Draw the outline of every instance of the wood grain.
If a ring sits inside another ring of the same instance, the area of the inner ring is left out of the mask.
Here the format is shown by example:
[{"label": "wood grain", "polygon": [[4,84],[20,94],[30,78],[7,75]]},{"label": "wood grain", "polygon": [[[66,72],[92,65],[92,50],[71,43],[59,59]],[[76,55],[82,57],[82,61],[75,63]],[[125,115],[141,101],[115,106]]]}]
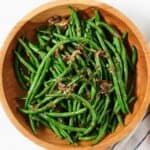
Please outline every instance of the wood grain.
[{"label": "wood grain", "polygon": [[[150,62],[148,58],[150,58],[150,54],[148,52],[148,47],[143,37],[135,25],[126,17],[122,13],[115,9],[110,6],[103,3],[94,2],[89,0],[82,0],[84,1],[76,0],[64,0],[62,1],[58,1],[54,3],[48,3],[34,10],[26,16],[13,28],[11,32],[8,36],[2,48],[0,55],[0,98],[2,101],[2,105],[8,116],[17,129],[21,132],[32,141],[48,149],[53,150],[101,150],[105,149],[111,146],[121,140],[129,134],[136,126],[138,122],[142,119],[147,108],[150,100],[150,70],[148,66],[150,66]],[[69,15],[68,8],[69,4],[79,9],[84,10],[90,7],[95,7],[99,9],[102,15],[107,22],[115,27],[122,32],[126,30],[129,34],[129,42],[133,44],[137,47],[138,51],[138,60],[136,68],[136,87],[135,91],[138,98],[136,102],[133,107],[132,113],[126,116],[125,121],[125,126],[118,126],[116,131],[106,137],[98,144],[94,146],[91,146],[90,142],[84,142],[77,146],[69,145],[65,140],[61,140],[54,135],[49,129],[40,129],[38,135],[34,136],[27,122],[23,116],[17,111],[18,104],[16,98],[20,95],[25,93],[21,90],[16,80],[13,67],[14,63],[13,52],[16,46],[17,38],[24,35],[31,39],[34,39],[35,28],[47,22],[48,18],[54,15]]]}]

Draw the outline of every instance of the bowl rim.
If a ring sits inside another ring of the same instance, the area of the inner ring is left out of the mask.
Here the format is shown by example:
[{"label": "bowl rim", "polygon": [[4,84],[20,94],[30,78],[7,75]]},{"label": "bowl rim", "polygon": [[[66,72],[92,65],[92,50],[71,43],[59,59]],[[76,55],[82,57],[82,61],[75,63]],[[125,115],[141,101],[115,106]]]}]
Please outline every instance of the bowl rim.
[{"label": "bowl rim", "polygon": [[[99,2],[87,0],[79,1],[81,0],[66,0],[60,1],[56,0],[58,1],[49,2],[42,5],[34,9],[30,12],[17,23],[8,35],[5,40],[1,50],[0,53],[0,80],[1,84],[0,89],[0,95],[1,101],[3,108],[7,115],[10,120],[14,125],[22,134],[33,142],[39,145],[49,149],[53,149],[58,150],[56,149],[69,150],[74,149],[78,150],[81,149],[80,145],[79,147],[67,146],[63,145],[63,147],[60,145],[56,145],[51,143],[47,143],[47,142],[40,139],[29,132],[23,127],[15,117],[12,112],[7,102],[3,86],[3,67],[5,56],[7,52],[8,47],[15,35],[24,24],[32,18],[42,12],[52,8],[58,6],[69,4],[83,4],[91,6],[102,6],[110,12],[110,11],[121,20],[126,20],[126,23],[131,30],[135,33],[136,33],[138,39],[142,44],[143,51],[146,59],[146,67],[148,68],[150,64],[150,56],[150,52],[148,52],[148,46],[144,38],[136,26],[124,15],[120,11],[113,7],[109,5],[102,2]],[[101,149],[112,146],[114,144],[118,142],[128,135],[135,127],[140,120],[141,120],[145,113],[147,109],[150,102],[150,94],[148,94],[148,91],[150,91],[150,69],[147,69],[148,81],[147,83],[145,95],[142,105],[140,106],[138,115],[136,114],[131,123],[126,126],[120,133],[111,138],[111,140],[107,141],[106,141],[101,144],[101,142],[94,146],[82,146],[82,150],[89,150],[93,149],[97,150],[101,148]],[[140,114],[141,117],[139,117],[139,112]]]}]

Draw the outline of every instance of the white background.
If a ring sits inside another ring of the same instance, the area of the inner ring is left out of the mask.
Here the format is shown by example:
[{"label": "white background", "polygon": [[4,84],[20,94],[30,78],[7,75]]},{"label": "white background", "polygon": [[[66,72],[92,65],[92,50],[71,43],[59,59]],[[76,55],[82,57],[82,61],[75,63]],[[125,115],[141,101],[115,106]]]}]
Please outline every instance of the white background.
[{"label": "white background", "polygon": [[[48,2],[48,0],[1,0],[0,7],[0,47],[1,47],[4,40],[12,28],[20,19],[34,8],[46,2]],[[119,9],[120,10],[127,16],[136,24],[143,34],[145,36],[146,40],[150,42],[150,1],[148,0],[101,0]],[[11,124],[3,110],[0,105],[0,149],[3,150],[11,150],[9,149],[18,150],[39,150],[43,149],[38,146],[33,144],[31,141],[24,137],[21,133],[17,131],[15,127]],[[146,150],[145,148],[142,150]]]}]

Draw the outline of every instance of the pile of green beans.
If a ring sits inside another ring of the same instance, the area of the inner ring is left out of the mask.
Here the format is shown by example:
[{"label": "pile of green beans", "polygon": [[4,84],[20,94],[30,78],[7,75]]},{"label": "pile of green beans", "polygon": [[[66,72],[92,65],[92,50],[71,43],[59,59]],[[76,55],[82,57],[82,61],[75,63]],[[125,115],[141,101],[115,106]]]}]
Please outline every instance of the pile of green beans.
[{"label": "pile of green beans", "polygon": [[130,112],[130,105],[136,98],[134,94],[135,74],[135,69],[137,57],[135,46],[128,45],[128,37],[126,32],[120,33],[115,29],[103,20],[98,10],[93,9],[94,15],[90,18],[84,11],[81,16],[85,15],[84,20],[74,8],[69,7],[70,13],[69,17],[54,16],[50,18],[47,24],[36,29],[36,41],[31,41],[24,37],[19,38],[15,53],[15,68],[16,76],[21,87],[28,93],[20,98],[20,112],[27,116],[34,135],[39,133],[37,132],[41,125],[51,129],[56,135],[63,139],[67,139],[71,144],[76,143],[79,141],[85,141],[92,140],[92,144],[96,144],[108,134],[114,132],[118,124],[124,125],[124,116]]}]

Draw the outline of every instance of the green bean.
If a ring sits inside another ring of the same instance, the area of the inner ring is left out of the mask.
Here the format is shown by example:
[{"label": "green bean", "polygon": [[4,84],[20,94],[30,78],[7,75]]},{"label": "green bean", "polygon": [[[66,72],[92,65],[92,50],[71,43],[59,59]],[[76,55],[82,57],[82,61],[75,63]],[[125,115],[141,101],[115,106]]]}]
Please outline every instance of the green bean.
[{"label": "green bean", "polygon": [[60,65],[63,69],[64,71],[66,68],[65,64],[60,56],[59,55],[58,60]]},{"label": "green bean", "polygon": [[35,75],[35,72],[31,72],[30,78],[30,82],[31,84],[33,80]]},{"label": "green bean", "polygon": [[29,80],[30,80],[29,76],[28,76],[23,72],[24,71],[20,69],[20,73],[23,78],[27,81],[30,82]]},{"label": "green bean", "polygon": [[96,9],[94,10],[95,16],[96,25],[99,21],[101,21],[101,18],[98,10]]},{"label": "green bean", "polygon": [[112,134],[115,130],[117,125],[117,120],[114,118],[112,123],[111,130]]},{"label": "green bean", "polygon": [[48,116],[55,117],[65,117],[74,116],[84,113],[86,110],[86,108],[83,108],[75,112],[66,112],[60,113],[52,112],[47,114]]},{"label": "green bean", "polygon": [[51,87],[50,85],[53,85],[51,84],[49,85],[46,85],[46,86],[42,91],[35,96],[35,98],[39,98],[45,94]]},{"label": "green bean", "polygon": [[43,29],[39,29],[41,28],[37,29],[39,31],[37,32],[45,35],[50,35],[51,33],[51,31],[49,30],[44,29],[46,30]]},{"label": "green bean", "polygon": [[71,96],[75,99],[79,100],[80,101],[88,108],[89,108],[92,118],[91,124],[90,125],[83,134],[84,135],[89,134],[87,133],[91,132],[91,130],[95,127],[96,121],[96,114],[94,110],[90,104],[90,103],[80,96],[75,94],[71,94]]},{"label": "green bean", "polygon": [[[93,105],[91,106],[95,109],[96,115],[99,115],[98,112],[99,109],[103,103],[103,100],[99,101],[101,97],[97,96],[96,95],[96,99]],[[88,114],[87,119],[87,124],[89,122],[91,118],[90,114]]]},{"label": "green bean", "polygon": [[[106,45],[111,49],[116,58],[119,63],[119,64],[121,71],[123,67],[122,62],[122,61],[119,55],[116,51],[112,44],[107,40],[105,40]],[[121,74],[121,76],[122,76],[122,75]]]},{"label": "green bean", "polygon": [[34,55],[30,49],[25,42],[21,39],[19,39],[19,41],[26,51],[29,56],[29,60],[31,57],[32,61],[33,59],[32,64],[36,66],[37,69],[39,65],[39,62],[35,55]]},{"label": "green bean", "polygon": [[64,137],[68,140],[70,144],[73,144],[74,142],[71,137],[65,130],[61,130],[61,135],[62,133]]},{"label": "green bean", "polygon": [[[80,95],[84,92],[85,86],[86,88],[87,83],[84,82],[81,86],[78,91],[78,94]],[[78,101],[76,108],[77,111],[80,109],[81,105],[80,101],[79,103]],[[80,115],[77,116],[79,121],[81,119],[81,115]]]},{"label": "green bean", "polygon": [[[107,107],[105,106],[106,104],[102,107],[103,104],[104,104],[105,99],[102,97],[99,98],[99,101],[98,101],[99,103],[97,105],[95,105],[95,109],[97,113],[97,115],[99,111],[101,111],[101,109],[103,109],[103,107]],[[96,104],[96,103],[95,104]]]},{"label": "green bean", "polygon": [[50,123],[49,121],[49,124],[51,128],[55,133],[58,137],[63,138],[63,136],[62,136],[60,131],[59,128],[56,127],[54,121],[53,123],[53,119]]},{"label": "green bean", "polygon": [[72,131],[81,132],[85,132],[86,130],[86,128],[82,128],[67,126],[69,125],[62,124],[55,120],[51,118],[44,114],[40,114],[41,117],[49,122],[53,121],[54,123],[54,125],[55,123],[57,127],[58,126],[62,129],[70,131],[74,132]]},{"label": "green bean", "polygon": [[127,55],[125,47],[122,40],[120,40],[120,43],[122,51],[121,50],[122,54],[123,65],[124,71],[124,80],[127,85],[128,77],[128,68],[127,59]]},{"label": "green bean", "polygon": [[64,36],[60,34],[56,33],[54,33],[54,36],[62,40],[66,40],[67,38]]},{"label": "green bean", "polygon": [[61,72],[56,65],[54,65],[54,69],[56,72],[56,73],[58,77],[61,73]]},{"label": "green bean", "polygon": [[115,37],[113,37],[113,43],[116,48],[117,52],[121,55],[121,46],[119,40],[119,38]]},{"label": "green bean", "polygon": [[104,123],[105,124],[101,126],[103,127],[100,126],[97,137],[95,139],[93,142],[93,144],[97,144],[104,136],[106,134],[106,130],[108,126],[108,117],[107,115],[106,122]]},{"label": "green bean", "polygon": [[119,36],[117,32],[109,25],[104,22],[103,23],[102,21],[97,24],[97,25],[104,28],[108,31],[114,36],[118,37]]},{"label": "green bean", "polygon": [[103,36],[102,37],[106,38],[105,37],[105,35],[103,31],[104,30],[100,30],[102,29],[97,26],[98,24],[99,26],[99,22],[97,22],[97,25],[92,22],[89,21],[88,23],[91,27],[96,29],[99,34]]},{"label": "green bean", "polygon": [[[73,101],[73,103],[72,110],[75,111],[76,111],[77,101]],[[77,120],[76,116],[73,116],[72,119],[74,124],[76,124]]]},{"label": "green bean", "polygon": [[131,48],[132,54],[132,58],[131,59],[133,67],[135,66],[137,58],[137,52],[136,47],[132,46]]},{"label": "green bean", "polygon": [[92,36],[92,32],[90,28],[91,28],[89,24],[86,24],[84,36],[86,38],[92,37],[91,34]]},{"label": "green bean", "polygon": [[70,7],[70,11],[71,13],[72,19],[76,26],[76,30],[77,36],[81,36],[81,27],[79,19],[77,14],[73,7]]},{"label": "green bean", "polygon": [[118,78],[118,82],[120,86],[120,91],[122,95],[123,99],[124,105],[126,108],[129,113],[129,109],[127,103],[127,96],[125,88],[126,88],[124,83],[123,82],[122,78],[121,80],[121,75],[119,66],[116,62],[115,64],[117,71],[116,69],[116,73]]},{"label": "green bean", "polygon": [[77,55],[77,59],[83,68],[84,66],[85,68],[86,64],[85,61],[83,59],[80,55]]},{"label": "green bean", "polygon": [[56,29],[57,33],[61,34],[61,30],[59,25],[55,25],[56,27]]},{"label": "green bean", "polygon": [[125,42],[128,36],[128,33],[127,32],[123,32],[122,35],[122,37],[121,37],[124,42]]},{"label": "green bean", "polygon": [[65,99],[64,97],[61,97],[54,100],[55,101],[50,102],[41,108],[37,109],[36,107],[34,111],[34,108],[33,110],[29,110],[21,108],[19,109],[22,113],[27,114],[37,114],[45,111],[46,110],[51,109],[49,108],[55,107],[56,104]]},{"label": "green bean", "polygon": [[132,96],[134,97],[131,97],[128,101],[129,105],[130,104],[138,98],[136,96]]},{"label": "green bean", "polygon": [[70,31],[72,36],[70,37],[75,37],[76,35],[77,29],[75,29],[75,25],[73,23],[73,17],[70,18],[72,18],[71,31]]},{"label": "green bean", "polygon": [[[27,108],[27,107],[30,103],[31,102],[33,97],[34,97],[40,86],[42,81],[43,81],[43,80],[45,76],[46,71],[47,73],[47,69],[50,63],[50,62],[51,61],[47,60],[43,70],[40,77],[38,78],[36,77],[40,76],[38,74],[38,70],[34,78],[32,85],[31,85],[27,95],[27,98],[25,104],[25,108]],[[35,88],[34,84],[38,84],[37,85]],[[35,82],[36,81],[38,82]]]},{"label": "green bean", "polygon": [[80,96],[83,92],[87,84],[87,82],[86,84],[85,81],[79,89],[78,93]]},{"label": "green bean", "polygon": [[48,102],[54,98],[58,97],[62,95],[61,91],[59,91],[53,94],[48,95],[41,101],[36,105],[35,104],[35,108],[38,108],[44,104]]},{"label": "green bean", "polygon": [[22,76],[21,72],[20,71],[20,67],[18,59],[15,59],[15,63],[14,67],[15,65],[15,70],[16,76],[18,80],[21,87],[25,90],[29,89],[28,88],[27,85],[26,85],[23,77]]},{"label": "green bean", "polygon": [[29,71],[34,72],[35,72],[35,70],[30,64],[25,61],[17,51],[15,51],[15,54],[18,59]]},{"label": "green bean", "polygon": [[[117,79],[116,73],[114,71],[110,72],[112,73],[113,82],[114,84],[115,90],[117,97],[118,101],[120,104],[121,110],[122,108],[123,113],[126,113],[128,111],[126,107],[125,109],[125,106],[124,106],[120,91]],[[108,62],[111,67],[114,67],[114,63],[113,63],[109,54],[106,50],[107,50],[107,48],[104,42],[100,36],[99,35],[98,33],[97,36],[102,47],[107,53],[108,55]]]},{"label": "green bean", "polygon": [[[44,79],[45,75],[46,71],[47,73],[47,69],[49,65],[50,61],[48,60],[49,58],[57,49],[58,48],[63,44],[68,43],[71,41],[69,40],[65,40],[67,41],[60,42],[53,47],[44,58],[39,67],[35,76],[32,84],[28,92],[27,98],[25,104],[25,109],[28,105],[32,100],[32,99],[35,95],[41,84],[41,81]],[[46,62],[46,66],[45,63],[45,61]],[[44,67],[44,71],[43,68],[43,66]],[[45,68],[44,66],[45,65]]]},{"label": "green bean", "polygon": [[96,135],[90,135],[92,136],[80,137],[79,136],[79,140],[84,141],[94,140],[96,137]]},{"label": "green bean", "polygon": [[42,48],[45,46],[45,41],[41,38],[40,34],[37,34],[37,38],[41,49]]},{"label": "green bean", "polygon": [[[65,36],[70,37],[72,37],[73,36],[71,30],[71,22],[70,24],[71,20],[68,25],[68,28],[65,34]],[[70,18],[71,18],[71,17],[70,16]]]},{"label": "green bean", "polygon": [[38,46],[32,43],[33,42],[28,42],[28,45],[30,49],[37,53],[39,52],[39,50]]},{"label": "green bean", "polygon": [[80,80],[81,77],[79,76],[75,76],[72,80],[67,86],[70,86],[77,82],[79,80]]},{"label": "green bean", "polygon": [[44,41],[49,42],[50,38],[50,37],[45,35],[41,35],[41,39],[46,40]]},{"label": "green bean", "polygon": [[93,86],[91,86],[91,101],[93,101],[95,97],[96,93],[96,88]]},{"label": "green bean", "polygon": [[123,125],[124,123],[120,114],[116,114],[118,122],[120,122],[118,123]]},{"label": "green bean", "polygon": [[65,72],[62,72],[58,77],[57,75],[56,79],[59,79],[66,75],[70,72],[72,68],[72,64],[71,64],[66,68],[67,69],[63,71]]},{"label": "green bean", "polygon": [[[72,112],[73,108],[72,105],[72,101],[70,99],[68,102],[68,111],[71,112]],[[73,120],[74,122],[73,117],[70,117],[69,120],[69,125],[72,126],[73,126]]]},{"label": "green bean", "polygon": [[61,68],[63,67],[59,64],[54,65],[57,67],[60,73],[61,73],[67,68]]},{"label": "green bean", "polygon": [[106,96],[104,108],[100,116],[97,121],[99,125],[101,123],[102,121],[102,120],[106,114],[106,112],[110,102],[110,97],[108,96]]},{"label": "green bean", "polygon": [[57,78],[58,76],[56,72],[55,72],[53,68],[50,68],[50,71],[54,78]]},{"label": "green bean", "polygon": [[53,90],[54,90],[58,83],[56,81],[51,87],[49,91],[50,95],[51,94]]},{"label": "green bean", "polygon": [[[81,126],[86,126],[86,116],[87,118],[86,113],[83,113],[81,116],[82,120],[80,122]],[[75,136],[80,137],[83,135],[78,134]]]},{"label": "green bean", "polygon": [[43,120],[38,116],[34,116],[31,118],[35,121],[38,121],[39,122],[46,127],[49,128],[49,124],[44,120]]},{"label": "green bean", "polygon": [[32,118],[32,116],[33,115],[29,114],[29,123],[30,121],[31,128],[34,134],[37,134],[34,122]]},{"label": "green bean", "polygon": [[[69,39],[72,40],[70,41],[84,42],[91,45],[92,47],[93,48],[98,49],[99,48],[97,44],[96,43],[96,42],[90,40],[90,39],[82,37],[73,37]],[[56,33],[53,35],[63,40],[68,40],[66,39],[70,40],[64,36]]]},{"label": "green bean", "polygon": [[[120,56],[123,61],[123,58],[121,54],[121,45],[118,38],[117,37],[113,37],[115,38],[112,40],[114,40],[114,44],[117,50],[120,55]],[[131,69],[134,70],[133,65],[132,67],[132,63],[128,55],[126,55],[128,64]],[[122,39],[123,42],[124,44],[127,37],[127,33],[125,32],[124,34],[123,32]]]},{"label": "green bean", "polygon": [[95,111],[98,106],[99,104],[100,106],[100,101],[102,101],[101,98],[102,98],[100,94],[98,93],[97,93],[95,101],[93,105],[93,109],[94,107]]},{"label": "green bean", "polygon": [[102,69],[101,60],[100,60],[98,55],[96,54],[95,56],[96,68],[97,69],[96,72],[98,75],[101,80],[103,75],[102,73]]}]

